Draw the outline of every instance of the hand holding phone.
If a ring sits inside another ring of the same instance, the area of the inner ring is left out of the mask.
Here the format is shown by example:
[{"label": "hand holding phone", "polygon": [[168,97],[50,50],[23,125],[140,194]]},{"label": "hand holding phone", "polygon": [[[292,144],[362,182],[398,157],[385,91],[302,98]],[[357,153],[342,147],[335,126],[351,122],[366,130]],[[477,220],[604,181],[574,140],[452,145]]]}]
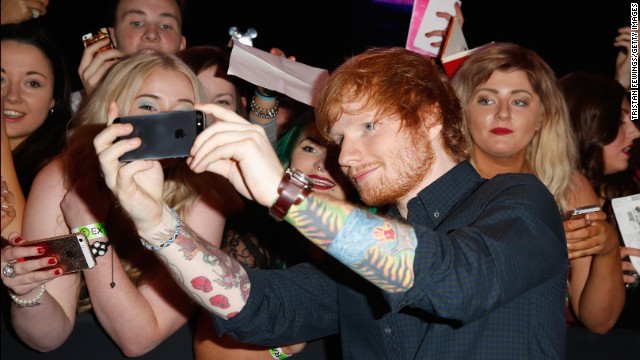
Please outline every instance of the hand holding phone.
[{"label": "hand holding phone", "polygon": [[85,48],[100,40],[108,38],[110,43],[100,48],[97,52],[98,53],[112,49],[115,49],[112,39],[108,31],[108,29],[103,27],[98,30],[95,34],[91,33],[88,33],[82,36],[83,43]]},{"label": "hand holding phone", "polygon": [[55,257],[58,263],[42,270],[53,268],[61,268],[64,274],[92,268],[96,266],[96,261],[86,238],[83,234],[72,234],[68,235],[58,236],[34,241],[30,241],[17,245],[22,247],[29,246],[34,246],[43,247],[45,250],[42,255],[26,258],[29,259],[35,259],[45,257]]},{"label": "hand holding phone", "polygon": [[590,205],[577,208],[573,210],[572,209],[570,220],[576,220],[584,218],[586,214],[600,211],[600,207],[601,206],[593,204],[595,205]]},{"label": "hand holding phone", "polygon": [[134,127],[133,132],[129,135],[117,139],[119,140],[138,137],[143,141],[140,147],[126,153],[118,159],[123,162],[144,159],[151,159],[156,160],[170,158],[181,158],[188,157],[196,137],[206,126],[206,118],[203,112],[198,110],[190,110],[188,111],[177,111],[134,116],[125,116],[114,119],[114,123],[131,123]]}]

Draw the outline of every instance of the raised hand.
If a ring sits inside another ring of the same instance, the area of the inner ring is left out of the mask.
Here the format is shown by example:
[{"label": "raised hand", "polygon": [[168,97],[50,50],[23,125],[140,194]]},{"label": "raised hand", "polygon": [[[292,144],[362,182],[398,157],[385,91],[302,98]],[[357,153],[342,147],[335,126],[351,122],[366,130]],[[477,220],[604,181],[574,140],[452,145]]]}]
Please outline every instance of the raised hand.
[{"label": "raised hand", "polygon": [[[138,230],[140,236],[150,238],[157,228],[158,224],[162,224],[164,203],[162,196],[164,179],[163,171],[159,161],[145,160],[139,160],[128,163],[122,163],[118,160],[121,155],[140,146],[142,142],[138,137],[115,142],[118,137],[130,134],[134,127],[130,124],[111,123],[118,113],[117,105],[113,102],[109,109],[108,122],[111,124],[97,135],[94,140],[94,146],[99,158],[101,168],[107,187],[113,192],[123,209],[128,212]],[[171,215],[167,209],[164,215],[168,219]],[[147,234],[146,230],[151,230]]]},{"label": "raised hand", "polygon": [[613,46],[620,48],[616,60],[615,79],[627,89],[630,89],[631,73],[631,30],[630,26],[629,26],[618,29],[619,35],[615,38]]},{"label": "raised hand", "polygon": [[[454,5],[455,7],[455,15],[462,28],[464,22],[464,18],[459,3],[456,2]],[[441,30],[435,30],[425,33],[425,37],[440,36],[443,40],[446,36],[446,28]],[[447,24],[450,22],[454,15],[450,14],[446,12],[436,12],[436,16],[443,18],[447,20]],[[436,42],[432,42],[431,45],[438,48],[442,45],[442,41],[438,41]]]},{"label": "raised hand", "polygon": [[196,108],[212,115],[216,120],[197,137],[191,152],[192,158],[187,159],[191,169],[198,173],[207,171],[219,174],[227,178],[242,195],[250,199],[254,199],[263,205],[270,206],[278,196],[277,191],[278,185],[282,177],[284,170],[262,127],[252,124],[234,112],[225,108],[211,104],[197,105]]},{"label": "raised hand", "polygon": [[569,261],[580,257],[598,255],[604,255],[609,253],[619,246],[619,241],[616,229],[610,223],[606,222],[606,214],[601,211],[587,214],[583,219],[573,220],[565,220],[564,225],[567,243]]},{"label": "raised hand", "polygon": [[119,49],[112,49],[104,51],[98,51],[103,47],[109,44],[110,40],[106,38],[89,45],[85,48],[78,68],[78,74],[83,84],[84,89],[88,95],[92,94],[98,86],[110,68],[117,63],[117,59],[123,57],[124,55]]}]

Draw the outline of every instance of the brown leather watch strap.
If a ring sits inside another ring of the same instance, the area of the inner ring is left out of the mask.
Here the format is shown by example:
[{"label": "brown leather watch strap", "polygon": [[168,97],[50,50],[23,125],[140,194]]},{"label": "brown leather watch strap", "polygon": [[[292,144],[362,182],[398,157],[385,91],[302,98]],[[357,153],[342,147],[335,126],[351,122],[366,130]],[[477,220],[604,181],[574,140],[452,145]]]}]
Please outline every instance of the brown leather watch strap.
[{"label": "brown leather watch strap", "polygon": [[311,190],[313,184],[312,180],[303,173],[295,169],[287,169],[279,185],[278,192],[280,196],[270,209],[270,215],[278,221],[283,220],[292,205],[298,205],[307,197]]}]

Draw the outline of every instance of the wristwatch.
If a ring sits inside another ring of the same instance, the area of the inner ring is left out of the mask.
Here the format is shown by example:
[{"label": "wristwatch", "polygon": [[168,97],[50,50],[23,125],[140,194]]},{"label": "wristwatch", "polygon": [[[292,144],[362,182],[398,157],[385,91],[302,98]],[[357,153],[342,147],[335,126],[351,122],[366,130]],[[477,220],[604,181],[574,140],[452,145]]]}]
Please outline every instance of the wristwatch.
[{"label": "wristwatch", "polygon": [[313,184],[313,180],[300,171],[294,168],[290,168],[286,170],[278,188],[279,197],[270,209],[270,214],[276,221],[282,221],[292,205],[298,205],[308,196],[312,189]]}]

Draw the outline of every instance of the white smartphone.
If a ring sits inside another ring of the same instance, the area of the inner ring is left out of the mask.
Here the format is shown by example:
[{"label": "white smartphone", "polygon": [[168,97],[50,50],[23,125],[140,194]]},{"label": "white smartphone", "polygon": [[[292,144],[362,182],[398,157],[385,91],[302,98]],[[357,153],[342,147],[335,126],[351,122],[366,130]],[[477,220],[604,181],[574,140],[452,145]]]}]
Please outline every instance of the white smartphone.
[{"label": "white smartphone", "polygon": [[570,220],[575,220],[579,219],[584,218],[586,214],[594,212],[600,211],[600,206],[596,205],[587,205],[589,206],[585,206],[577,208],[573,210],[572,209]]},{"label": "white smartphone", "polygon": [[27,258],[32,259],[44,257],[55,257],[58,263],[49,268],[61,268],[65,274],[95,267],[96,261],[86,237],[80,233],[75,234],[59,236],[33,241],[29,241],[19,245],[23,247],[30,246],[36,246],[43,247],[45,251],[42,255]]}]

